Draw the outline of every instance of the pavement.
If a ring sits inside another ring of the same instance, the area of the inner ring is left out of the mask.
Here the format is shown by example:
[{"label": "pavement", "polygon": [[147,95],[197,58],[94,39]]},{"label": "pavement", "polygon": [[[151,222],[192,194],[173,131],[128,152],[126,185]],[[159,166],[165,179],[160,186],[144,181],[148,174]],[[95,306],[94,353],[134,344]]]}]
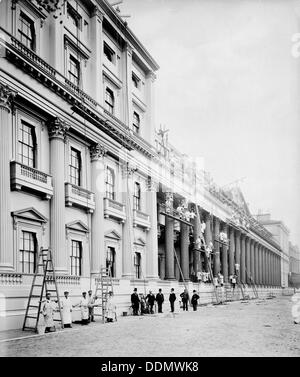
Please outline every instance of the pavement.
[{"label": "pavement", "polygon": [[196,312],[190,311],[171,314],[167,305],[164,306],[164,313],[144,316],[119,317],[118,322],[103,324],[99,320],[86,326],[74,324],[72,329],[41,335],[15,330],[0,332],[0,356],[30,356],[34,357],[43,356],[69,356],[128,357],[132,356],[143,357],[168,357],[235,356],[269,356],[300,357],[300,325],[294,325],[291,312],[292,304],[291,297],[282,297],[266,300],[254,300],[243,302],[234,302],[223,305],[211,305],[200,307]]}]

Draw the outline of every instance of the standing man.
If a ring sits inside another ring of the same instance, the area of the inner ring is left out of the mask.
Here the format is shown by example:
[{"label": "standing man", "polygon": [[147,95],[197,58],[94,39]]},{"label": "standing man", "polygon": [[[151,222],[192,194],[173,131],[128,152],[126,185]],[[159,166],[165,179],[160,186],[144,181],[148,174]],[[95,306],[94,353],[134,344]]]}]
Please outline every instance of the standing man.
[{"label": "standing man", "polygon": [[159,289],[159,291],[156,296],[156,300],[158,307],[158,313],[163,313],[162,310],[162,305],[164,301],[164,296],[162,292],[162,289]]},{"label": "standing man", "polygon": [[193,295],[191,299],[191,302],[193,307],[193,311],[197,311],[198,299],[200,298],[198,294],[197,295],[196,290],[193,290]]},{"label": "standing man", "polygon": [[139,295],[137,293],[137,288],[134,288],[134,292],[131,295],[131,302],[133,310],[133,315],[138,315],[139,306],[140,300]]},{"label": "standing man", "polygon": [[92,290],[89,290],[88,293],[88,302],[89,318],[89,322],[95,322],[94,317],[94,311],[95,297],[92,296]]},{"label": "standing man", "polygon": [[182,299],[183,307],[183,311],[188,311],[188,305],[189,295],[187,289],[184,289],[184,292],[181,293],[180,296]]},{"label": "standing man", "polygon": [[56,306],[54,302],[51,300],[51,296],[50,292],[47,292],[46,295],[46,300],[43,305],[41,313],[42,313],[44,317],[45,329],[45,333],[51,332],[55,332],[56,331],[54,321],[54,311],[56,310]]},{"label": "standing man", "polygon": [[153,308],[155,300],[155,297],[153,293],[151,292],[153,291],[149,291],[149,293],[146,297],[147,302],[149,306],[149,310],[150,314],[151,314],[155,313],[153,312]]},{"label": "standing man", "polygon": [[64,296],[61,301],[62,313],[64,325],[64,328],[71,328],[72,326],[72,313],[71,315],[72,310],[72,306],[71,301],[69,297],[69,293],[70,292],[66,291],[64,292]]},{"label": "standing man", "polygon": [[174,292],[174,288],[172,288],[169,296],[170,308],[171,306],[171,312],[174,312],[174,304],[176,300],[176,296]]},{"label": "standing man", "polygon": [[88,300],[86,296],[86,292],[82,292],[82,297],[79,304],[78,303],[79,308],[80,306],[81,312],[82,325],[87,325],[89,322],[89,315]]}]

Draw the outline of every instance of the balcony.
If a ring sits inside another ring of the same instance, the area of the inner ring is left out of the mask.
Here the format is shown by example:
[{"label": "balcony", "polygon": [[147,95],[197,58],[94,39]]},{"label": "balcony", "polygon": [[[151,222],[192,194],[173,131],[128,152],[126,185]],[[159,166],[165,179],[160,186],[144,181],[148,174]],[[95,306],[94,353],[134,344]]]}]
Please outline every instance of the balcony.
[{"label": "balcony", "polygon": [[125,205],[114,200],[108,198],[104,198],[104,217],[107,218],[111,218],[121,222],[124,223],[126,219]]},{"label": "balcony", "polygon": [[72,184],[70,183],[65,183],[65,200],[66,206],[74,206],[86,209],[89,213],[93,213],[95,209],[95,200],[94,193],[83,188]]},{"label": "balcony", "polygon": [[138,226],[147,230],[148,231],[150,230],[151,226],[150,220],[150,216],[140,211],[134,209],[133,212],[133,226],[136,227]]},{"label": "balcony", "polygon": [[26,189],[35,193],[42,196],[43,198],[48,200],[52,198],[53,194],[52,177],[49,175],[34,168],[27,166],[15,161],[11,161],[11,186],[12,190],[20,191]]}]

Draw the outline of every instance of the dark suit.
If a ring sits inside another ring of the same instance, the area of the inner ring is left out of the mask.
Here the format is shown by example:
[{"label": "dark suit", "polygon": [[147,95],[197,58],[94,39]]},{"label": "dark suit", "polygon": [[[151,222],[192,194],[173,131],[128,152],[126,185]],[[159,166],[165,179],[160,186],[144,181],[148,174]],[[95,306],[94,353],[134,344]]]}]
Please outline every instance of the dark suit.
[{"label": "dark suit", "polygon": [[156,296],[156,300],[158,305],[158,313],[162,313],[162,305],[164,301],[164,295],[162,293],[158,293]]},{"label": "dark suit", "polygon": [[170,293],[169,298],[171,308],[171,312],[174,312],[174,302],[176,301],[176,297],[175,293]]},{"label": "dark suit", "polygon": [[133,311],[133,315],[138,315],[139,305],[140,301],[139,297],[137,293],[132,293],[131,296],[131,300]]},{"label": "dark suit", "polygon": [[153,308],[155,300],[155,298],[154,294],[148,294],[146,297],[147,302],[148,302],[150,313],[151,314],[153,314]]},{"label": "dark suit", "polygon": [[184,310],[188,311],[188,306],[189,294],[185,292],[184,292],[180,294],[180,297],[182,298],[183,308],[183,312]]},{"label": "dark suit", "polygon": [[197,309],[198,302],[199,296],[199,295],[195,293],[196,294],[193,294],[191,301],[193,308],[194,311],[198,310]]}]

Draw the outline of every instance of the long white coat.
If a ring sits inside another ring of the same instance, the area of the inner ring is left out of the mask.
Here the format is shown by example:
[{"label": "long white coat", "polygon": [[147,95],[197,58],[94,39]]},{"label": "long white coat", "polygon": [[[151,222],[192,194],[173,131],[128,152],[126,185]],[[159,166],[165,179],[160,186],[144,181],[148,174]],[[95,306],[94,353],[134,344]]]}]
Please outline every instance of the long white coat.
[{"label": "long white coat", "polygon": [[45,328],[46,327],[52,327],[54,326],[54,322],[53,318],[55,309],[56,309],[56,305],[53,301],[49,300],[46,300],[43,305],[42,309],[42,313],[44,317]]},{"label": "long white coat", "polygon": [[79,304],[81,311],[81,316],[82,320],[87,320],[89,317],[88,304],[88,300],[86,297],[85,299],[82,297]]},{"label": "long white coat", "polygon": [[71,324],[72,322],[72,313],[71,315],[72,310],[72,306],[70,298],[63,297],[61,300],[62,312],[63,320],[64,324]]}]

